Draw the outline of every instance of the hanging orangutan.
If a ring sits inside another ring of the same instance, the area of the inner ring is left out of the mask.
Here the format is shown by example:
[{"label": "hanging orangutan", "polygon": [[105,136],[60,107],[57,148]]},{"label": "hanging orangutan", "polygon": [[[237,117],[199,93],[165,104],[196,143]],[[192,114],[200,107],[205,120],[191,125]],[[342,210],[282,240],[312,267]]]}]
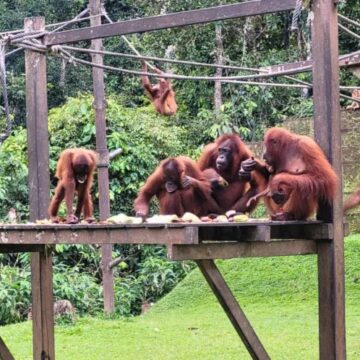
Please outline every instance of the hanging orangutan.
[{"label": "hanging orangutan", "polygon": [[[175,115],[177,110],[177,106],[175,98],[175,93],[170,82],[164,78],[159,77],[156,85],[152,85],[148,76],[142,76],[142,83],[145,90],[152,103],[153,103],[157,112],[161,114],[166,116],[170,116]],[[147,66],[146,62],[142,62],[143,66],[143,71],[147,73]],[[163,73],[159,69],[155,68],[155,72],[160,75]]]}]

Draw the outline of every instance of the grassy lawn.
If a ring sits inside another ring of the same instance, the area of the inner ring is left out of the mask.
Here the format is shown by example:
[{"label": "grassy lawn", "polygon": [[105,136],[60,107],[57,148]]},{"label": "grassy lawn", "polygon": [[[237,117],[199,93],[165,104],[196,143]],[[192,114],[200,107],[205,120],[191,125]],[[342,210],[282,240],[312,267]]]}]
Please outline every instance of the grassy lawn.
[{"label": "grassy lawn", "polygon": [[[89,318],[79,319],[74,326],[56,326],[56,349],[57,359],[76,360],[108,360],[112,359],[177,360],[199,359],[214,360],[250,359],[240,340],[197,269],[195,270],[173,291],[160,301],[145,315],[130,319],[117,319],[113,320]],[[274,359],[312,360],[318,358],[317,281],[316,256],[251,259],[240,259],[217,262],[225,277],[270,355]],[[360,235],[353,235],[346,239],[346,286],[347,306],[346,310],[347,332],[347,349],[348,359],[360,359]],[[17,360],[32,359],[31,348],[31,322],[0,327],[0,334],[7,343]]]}]

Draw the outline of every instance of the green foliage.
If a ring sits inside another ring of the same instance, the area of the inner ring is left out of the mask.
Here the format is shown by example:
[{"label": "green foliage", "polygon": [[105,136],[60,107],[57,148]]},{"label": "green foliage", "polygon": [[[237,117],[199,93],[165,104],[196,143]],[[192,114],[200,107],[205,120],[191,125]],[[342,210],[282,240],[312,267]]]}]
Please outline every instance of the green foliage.
[{"label": "green foliage", "polygon": [[27,155],[26,151],[27,147],[26,140],[26,133],[24,129],[14,131],[13,135],[0,145],[0,218],[5,219],[10,208],[15,208],[20,219],[21,220],[25,220],[28,216],[28,193],[27,176],[28,172],[27,163]]},{"label": "green foliage", "polygon": [[0,326],[8,323],[17,322],[24,319],[30,307],[30,296],[31,292],[30,279],[30,271],[29,266],[23,268],[4,266],[0,262],[0,304],[1,302],[0,311]]},{"label": "green foliage", "polygon": [[[115,284],[116,314],[124,316],[131,316],[139,314],[142,304],[154,302],[172,289],[193,267],[192,263],[180,263],[167,261],[165,257],[165,248],[160,246],[149,246],[145,247],[139,247],[134,254],[134,246],[115,270]],[[99,252],[92,247],[80,246],[58,245],[54,257],[53,287],[55,300],[65,299],[70,301],[75,308],[78,315],[88,314],[93,315],[101,313],[103,309],[103,299],[100,273]],[[29,258],[17,258],[3,257],[0,261],[0,325],[21,321],[25,319],[31,306],[31,295]],[[124,255],[127,251],[125,246],[122,252],[119,248],[114,250],[114,256]],[[72,322],[72,317],[58,319],[60,324]]]}]

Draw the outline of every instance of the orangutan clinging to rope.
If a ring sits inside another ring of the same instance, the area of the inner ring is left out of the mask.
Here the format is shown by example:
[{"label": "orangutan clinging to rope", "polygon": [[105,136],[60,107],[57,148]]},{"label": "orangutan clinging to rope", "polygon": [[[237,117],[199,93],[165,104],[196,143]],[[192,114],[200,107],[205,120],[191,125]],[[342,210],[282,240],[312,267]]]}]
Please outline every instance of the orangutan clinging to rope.
[{"label": "orangutan clinging to rope", "polygon": [[[171,116],[175,114],[177,110],[177,105],[175,99],[175,93],[172,88],[171,83],[167,80],[163,78],[159,77],[157,84],[153,85],[151,83],[148,76],[142,76],[142,83],[145,90],[150,99],[154,105],[157,112],[163,115],[167,116]],[[147,73],[147,64],[144,62],[142,62],[143,66],[143,71]],[[156,73],[161,74],[163,73],[159,69],[155,68]]]}]

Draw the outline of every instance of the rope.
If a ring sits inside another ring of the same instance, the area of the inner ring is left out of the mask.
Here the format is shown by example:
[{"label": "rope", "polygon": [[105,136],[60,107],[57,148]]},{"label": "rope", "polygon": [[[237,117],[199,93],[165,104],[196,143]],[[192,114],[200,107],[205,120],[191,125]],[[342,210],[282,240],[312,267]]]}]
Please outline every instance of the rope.
[{"label": "rope", "polygon": [[7,57],[24,49],[21,47],[19,47],[5,54],[5,57]]},{"label": "rope", "polygon": [[302,0],[296,0],[296,3],[295,8],[293,14],[291,27],[291,31],[297,31],[299,30],[298,21],[299,23],[299,18],[301,14],[302,4]]},{"label": "rope", "polygon": [[350,100],[354,102],[360,103],[360,99],[355,98],[342,94],[340,94],[340,98],[341,96],[342,98]]},{"label": "rope", "polygon": [[[49,28],[51,27],[58,26],[60,27],[55,30],[51,30],[51,32],[58,31],[70,24],[85,21],[95,17],[98,17],[100,15],[95,15],[86,17],[82,17],[88,12],[88,9],[85,9],[74,18],[74,19],[66,21],[55,23],[45,25],[45,28]],[[24,33],[24,29],[19,29],[15,30],[2,32],[0,32],[0,37],[2,37],[14,34]]]},{"label": "rope", "polygon": [[341,29],[357,39],[360,40],[360,35],[357,34],[353,32],[341,24],[339,22],[338,27]]},{"label": "rope", "polygon": [[[141,55],[137,50],[127,38],[125,35],[121,35],[121,37],[135,54],[139,57],[141,57]],[[104,6],[102,6],[102,10],[101,8],[102,13],[109,23],[112,24],[113,22],[109,16]],[[149,63],[150,62],[145,61],[147,66],[153,70],[155,71],[156,69],[156,67]]]},{"label": "rope", "polygon": [[[165,78],[184,80],[193,80],[216,81],[221,81],[227,83],[233,83],[254,85],[265,86],[278,86],[300,88],[304,88],[304,85],[291,84],[271,83],[258,82],[246,81],[241,81],[242,77],[240,76],[218,77],[196,76],[189,76],[164,73],[161,76]],[[110,71],[117,72],[125,73],[133,75],[150,76],[158,77],[160,74],[155,73],[132,70],[121,68],[116,68],[111,66],[94,64],[88,61],[77,58],[72,55],[64,49],[60,49],[60,53],[66,57],[70,62],[78,63],[99,68]]]},{"label": "rope", "polygon": [[345,21],[346,22],[355,26],[360,27],[360,23],[356,21],[346,17],[344,15],[338,14],[338,18],[340,18],[340,19]]},{"label": "rope", "polygon": [[124,53],[107,51],[98,51],[90,49],[73,47],[74,46],[63,45],[61,46],[65,49],[87,53],[92,53],[106,55],[116,56],[135,59],[157,61],[167,63],[175,63],[175,64],[199,66],[212,68],[216,68],[220,67],[224,69],[241,70],[245,71],[249,71],[262,72],[267,73],[267,70],[256,68],[243,67],[239,66],[225,65],[219,65],[208,63],[196,62],[184,60],[178,60],[165,58],[161,58],[152,56],[136,55]]},{"label": "rope", "polygon": [[84,17],[88,12],[89,11],[88,8],[86,8],[71,20],[60,23],[55,24],[51,24],[47,26],[46,27],[58,26],[56,28],[50,31],[50,33],[53,33],[58,31],[64,28],[68,25],[74,23],[78,23],[76,22],[87,20],[93,17],[94,16],[89,16],[85,18]]}]

